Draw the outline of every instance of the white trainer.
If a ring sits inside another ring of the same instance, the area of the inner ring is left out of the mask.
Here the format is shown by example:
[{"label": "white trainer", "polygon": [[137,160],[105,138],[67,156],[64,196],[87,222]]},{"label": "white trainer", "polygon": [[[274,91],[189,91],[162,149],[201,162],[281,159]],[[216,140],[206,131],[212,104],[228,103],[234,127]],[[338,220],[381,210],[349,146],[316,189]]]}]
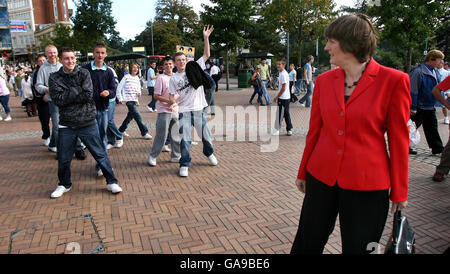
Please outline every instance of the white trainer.
[{"label": "white trainer", "polygon": [[60,197],[65,193],[71,190],[71,188],[68,189],[63,186],[58,186],[55,191],[51,194],[51,198],[58,198]]},{"label": "white trainer", "polygon": [[273,130],[275,131],[271,134],[274,136],[279,136],[279,130]]},{"label": "white trainer", "polygon": [[149,159],[149,165],[154,167],[155,165],[156,167],[156,158],[154,158],[150,156]]},{"label": "white trainer", "polygon": [[173,163],[179,163],[181,158],[181,157],[177,158],[171,158],[170,162]]},{"label": "white trainer", "polygon": [[47,146],[48,147],[50,143],[50,138],[48,138],[44,140],[44,146]]},{"label": "white trainer", "polygon": [[180,169],[179,173],[180,177],[188,177],[188,167],[180,167]]},{"label": "white trainer", "polygon": [[115,147],[113,146],[115,145],[108,144],[107,143],[106,149],[109,150]]},{"label": "white trainer", "polygon": [[123,139],[119,140],[116,140],[115,144],[114,145],[115,148],[121,148],[123,145]]},{"label": "white trainer", "polygon": [[218,165],[218,161],[214,155],[213,153],[212,155],[211,155],[208,157],[209,163],[211,166],[216,166]]},{"label": "white trainer", "polygon": [[287,136],[292,136],[293,135],[293,131],[292,130],[288,130],[290,131],[287,131]]},{"label": "white trainer", "polygon": [[450,124],[449,117],[444,117],[444,124]]},{"label": "white trainer", "polygon": [[163,152],[171,152],[171,150],[168,145],[164,145],[162,149]]},{"label": "white trainer", "polygon": [[8,117],[3,120],[5,121],[11,121],[12,120],[11,116],[8,116]]},{"label": "white trainer", "polygon": [[121,132],[123,136],[127,137],[131,137],[130,136],[125,130],[125,132]]},{"label": "white trainer", "polygon": [[56,153],[57,152],[57,148],[55,147],[48,147],[48,149],[51,153],[52,152]]},{"label": "white trainer", "polygon": [[0,121],[4,120],[3,119],[0,115]]},{"label": "white trainer", "polygon": [[117,184],[108,184],[107,186],[107,190],[113,193],[114,194],[116,194],[122,192],[122,188]]},{"label": "white trainer", "polygon": [[148,133],[142,137],[147,140],[153,139],[152,138],[152,136]]},{"label": "white trainer", "polygon": [[98,177],[102,177],[103,175],[103,173],[101,169],[97,171],[97,175]]},{"label": "white trainer", "polygon": [[198,142],[192,141],[191,140],[191,145],[198,145]]}]

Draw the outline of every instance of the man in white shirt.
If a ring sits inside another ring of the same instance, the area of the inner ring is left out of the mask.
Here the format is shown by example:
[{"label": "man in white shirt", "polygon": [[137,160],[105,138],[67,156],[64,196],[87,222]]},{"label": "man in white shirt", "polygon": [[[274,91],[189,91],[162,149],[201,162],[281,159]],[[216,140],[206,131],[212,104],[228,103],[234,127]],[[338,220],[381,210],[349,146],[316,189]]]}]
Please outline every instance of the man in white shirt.
[{"label": "man in white shirt", "polygon": [[287,126],[286,128],[288,136],[291,136],[293,127],[292,124],[289,111],[290,101],[291,95],[289,89],[289,75],[285,69],[286,63],[286,59],[281,59],[277,61],[277,68],[279,72],[279,78],[278,76],[279,86],[279,91],[278,95],[274,98],[274,102],[277,102],[278,108],[278,112],[277,119],[275,123],[275,131],[273,135],[279,135],[279,129],[281,128],[281,124],[284,117]]},{"label": "man in white shirt", "polygon": [[219,76],[220,70],[218,66],[217,66],[215,61],[214,61],[210,71],[210,75],[213,79],[216,85],[215,92],[218,92],[218,83],[220,79],[220,74]]},{"label": "man in white shirt", "polygon": [[[204,87],[201,86],[196,89],[190,84],[186,75],[186,66],[187,62],[185,54],[180,52],[175,55],[175,63],[177,70],[170,79],[169,90],[171,104],[171,108],[179,107],[179,119],[182,138],[180,146],[181,151],[180,168],[180,177],[188,177],[188,171],[191,161],[190,149],[191,141],[191,126],[193,121],[197,134],[201,137],[203,144],[203,154],[208,157],[210,165],[214,166],[218,164],[217,160],[213,153],[214,151],[211,134],[207,124],[208,122],[202,110],[208,106],[205,97]],[[203,70],[206,68],[205,63],[210,56],[209,36],[214,30],[213,26],[204,28],[203,32],[204,42],[204,54],[197,62]],[[177,94],[180,96],[176,101],[175,98]]]}]

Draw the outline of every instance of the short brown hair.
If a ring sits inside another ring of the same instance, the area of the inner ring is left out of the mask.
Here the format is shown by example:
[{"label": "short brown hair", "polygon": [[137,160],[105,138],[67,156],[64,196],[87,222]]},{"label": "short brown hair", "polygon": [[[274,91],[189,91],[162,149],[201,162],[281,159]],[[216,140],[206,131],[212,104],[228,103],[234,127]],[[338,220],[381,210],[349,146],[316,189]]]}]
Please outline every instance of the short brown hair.
[{"label": "short brown hair", "polygon": [[71,52],[74,53],[74,50],[72,48],[68,47],[65,47],[61,49],[60,56],[62,59],[63,53],[67,52]]},{"label": "short brown hair", "polygon": [[358,13],[347,15],[340,17],[331,23],[324,32],[327,39],[331,39],[330,38],[338,40],[342,51],[353,54],[358,60],[361,63],[368,61],[373,55],[376,49],[378,38],[377,32],[370,19],[367,15]]},{"label": "short brown hair", "polygon": [[279,58],[278,57],[277,62],[280,62],[284,64],[285,66],[286,64],[287,63],[285,58]]},{"label": "short brown hair", "polygon": [[94,50],[98,48],[103,48],[107,49],[106,44],[100,41],[98,42],[96,42],[93,49]]},{"label": "short brown hair", "polygon": [[445,57],[445,55],[439,50],[438,50],[435,49],[428,52],[425,58],[425,62],[431,61],[435,61],[437,59],[444,59]]}]

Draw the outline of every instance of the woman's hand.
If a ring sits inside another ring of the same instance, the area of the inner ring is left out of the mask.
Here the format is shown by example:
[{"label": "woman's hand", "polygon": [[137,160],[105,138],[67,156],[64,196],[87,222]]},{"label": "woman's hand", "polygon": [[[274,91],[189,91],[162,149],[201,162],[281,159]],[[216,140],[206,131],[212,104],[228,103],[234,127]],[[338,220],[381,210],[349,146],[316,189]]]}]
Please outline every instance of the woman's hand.
[{"label": "woman's hand", "polygon": [[408,201],[403,201],[405,202],[393,202],[392,204],[391,213],[395,213],[396,211],[400,211],[406,208],[408,204]]},{"label": "woman's hand", "polygon": [[301,193],[305,194],[306,188],[306,181],[304,180],[297,179],[296,182],[295,182],[298,189]]}]

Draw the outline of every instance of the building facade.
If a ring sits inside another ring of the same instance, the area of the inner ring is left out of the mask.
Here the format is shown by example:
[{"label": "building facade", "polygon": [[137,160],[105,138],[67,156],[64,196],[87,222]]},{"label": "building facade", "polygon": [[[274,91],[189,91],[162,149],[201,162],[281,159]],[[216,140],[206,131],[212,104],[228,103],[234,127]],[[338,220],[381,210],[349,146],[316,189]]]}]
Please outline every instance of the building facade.
[{"label": "building facade", "polygon": [[6,0],[8,7],[9,17],[11,24],[11,36],[13,50],[15,55],[28,55],[40,46],[40,40],[44,37],[53,35],[52,30],[57,22],[71,25],[70,20],[71,12],[68,8],[67,0]]},{"label": "building facade", "polygon": [[10,23],[8,10],[6,0],[0,0],[0,53],[1,57],[5,57],[3,53],[9,53],[12,49],[12,43],[10,31]]}]

